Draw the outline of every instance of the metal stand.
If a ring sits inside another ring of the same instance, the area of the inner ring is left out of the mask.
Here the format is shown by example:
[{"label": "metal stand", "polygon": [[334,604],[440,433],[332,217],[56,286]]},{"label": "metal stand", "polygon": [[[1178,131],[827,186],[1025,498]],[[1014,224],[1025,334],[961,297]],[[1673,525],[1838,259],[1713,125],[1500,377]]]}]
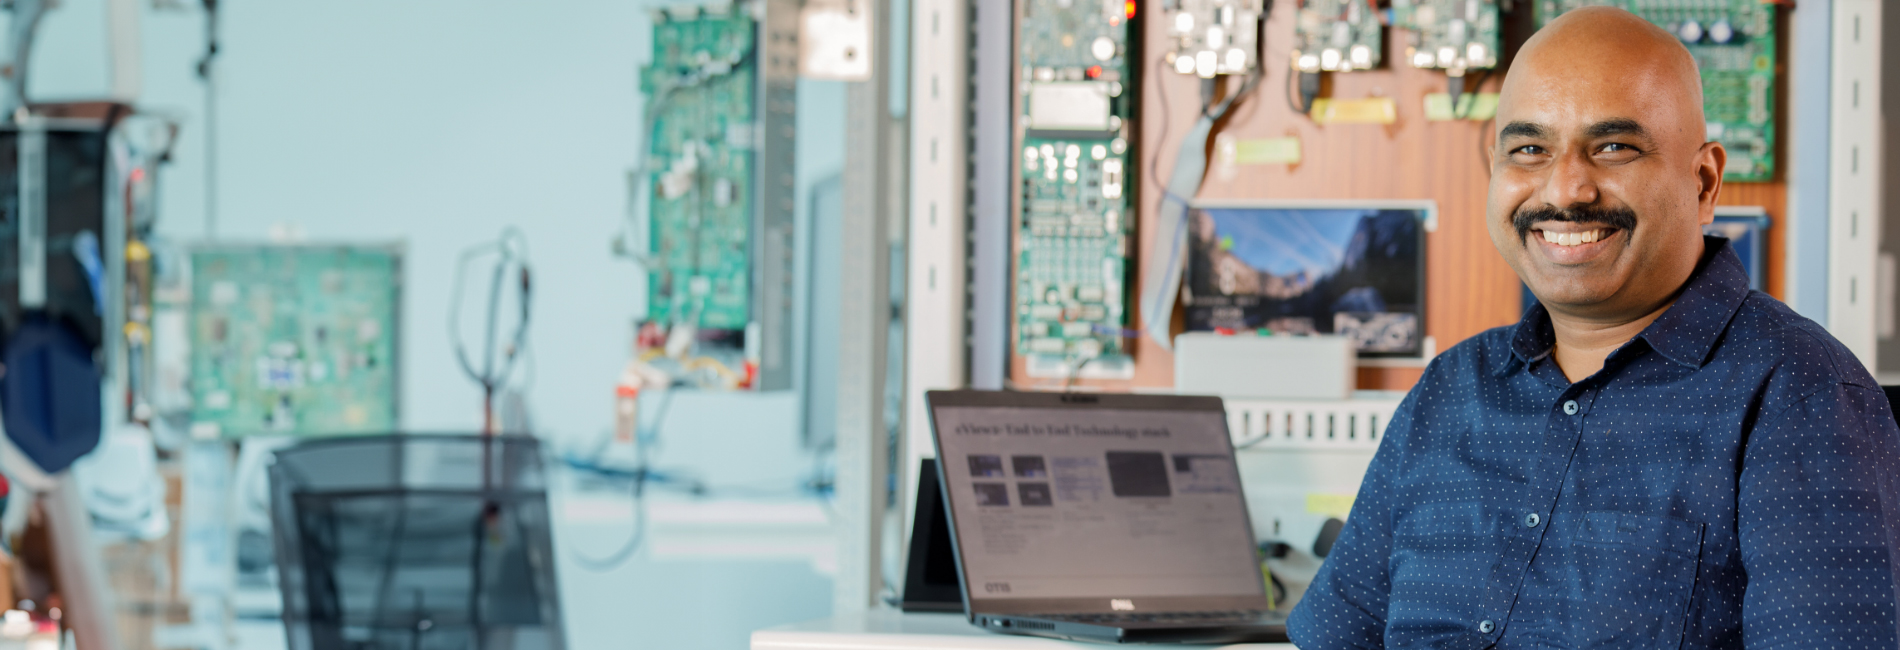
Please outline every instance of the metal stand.
[{"label": "metal stand", "polygon": [[890,313],[889,264],[891,174],[887,173],[890,129],[888,0],[856,0],[855,9],[870,26],[870,73],[864,81],[851,82],[847,90],[847,128],[841,255],[837,436],[836,508],[840,515],[839,573],[834,586],[834,610],[857,611],[874,606],[882,586],[881,557],[889,452],[885,415],[886,347]]}]

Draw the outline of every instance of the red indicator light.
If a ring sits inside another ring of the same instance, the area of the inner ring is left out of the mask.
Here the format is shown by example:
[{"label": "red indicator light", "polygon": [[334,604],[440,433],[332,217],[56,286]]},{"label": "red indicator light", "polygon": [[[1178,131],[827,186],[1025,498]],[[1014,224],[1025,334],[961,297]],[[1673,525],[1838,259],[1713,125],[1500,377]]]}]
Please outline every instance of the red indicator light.
[{"label": "red indicator light", "polygon": [[1133,19],[1136,14],[1136,3],[1132,0],[1128,0],[1124,3],[1125,15],[1126,19]]},{"label": "red indicator light", "polygon": [[1099,78],[1102,73],[1102,67],[1098,65],[1096,66],[1092,66],[1086,70],[1086,76],[1091,79]]}]

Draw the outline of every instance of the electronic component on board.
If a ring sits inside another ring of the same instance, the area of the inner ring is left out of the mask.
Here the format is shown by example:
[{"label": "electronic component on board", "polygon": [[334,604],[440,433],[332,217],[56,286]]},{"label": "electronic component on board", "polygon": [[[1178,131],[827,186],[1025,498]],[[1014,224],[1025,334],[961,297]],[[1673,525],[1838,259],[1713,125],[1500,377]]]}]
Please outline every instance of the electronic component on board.
[{"label": "electronic component on board", "polygon": [[654,58],[641,74],[641,89],[651,106],[647,159],[649,248],[647,318],[664,324],[687,323],[703,329],[743,330],[751,320],[753,209],[752,198],[755,71],[755,22],[747,12],[686,7],[654,12]]},{"label": "electronic component on board", "polygon": [[391,431],[399,424],[399,351],[403,249],[400,245],[271,245],[201,244],[190,252],[189,363],[193,436],[233,438],[256,434],[332,435]]},{"label": "electronic component on board", "polygon": [[1416,69],[1442,69],[1458,74],[1467,69],[1489,69],[1497,67],[1501,53],[1500,16],[1497,0],[1392,0],[1393,24],[1411,31],[1408,42],[1404,49],[1404,61]]},{"label": "electronic component on board", "polygon": [[[1021,75],[1020,199],[1016,223],[1014,346],[1032,376],[1067,376],[1086,363],[1094,373],[1131,366],[1124,349],[1134,208],[1132,173],[1136,167],[1131,128],[1136,57],[1130,50],[1136,23],[1132,3],[1083,0],[1026,0],[1018,40],[1018,64]],[[1239,21],[1249,44],[1256,35],[1257,18],[1230,11],[1227,19],[1218,7],[1248,4],[1229,0],[1191,0],[1184,20],[1200,26],[1192,43],[1238,46],[1223,28],[1211,36],[1205,28],[1225,20]],[[1250,55],[1258,48],[1250,44],[1244,47]]]},{"label": "electronic component on board", "polygon": [[1219,75],[1251,73],[1258,65],[1258,42],[1257,25],[1263,14],[1262,0],[1179,0],[1164,18],[1172,48],[1166,55],[1167,61],[1177,73],[1209,78]]},{"label": "electronic component on board", "polygon": [[639,263],[647,276],[645,321],[691,339],[697,352],[718,360],[741,380],[720,382],[768,391],[792,387],[793,262],[796,94],[801,57],[796,32],[798,5],[791,0],[741,0],[677,6],[652,10],[652,58],[640,71],[640,92],[645,96],[641,159],[628,174],[631,237],[615,242],[616,252]]},{"label": "electronic component on board", "polygon": [[1364,70],[1378,67],[1383,59],[1383,27],[1378,16],[1379,11],[1368,0],[1302,0],[1296,15],[1295,31],[1296,47],[1293,58],[1294,67],[1303,72]]}]

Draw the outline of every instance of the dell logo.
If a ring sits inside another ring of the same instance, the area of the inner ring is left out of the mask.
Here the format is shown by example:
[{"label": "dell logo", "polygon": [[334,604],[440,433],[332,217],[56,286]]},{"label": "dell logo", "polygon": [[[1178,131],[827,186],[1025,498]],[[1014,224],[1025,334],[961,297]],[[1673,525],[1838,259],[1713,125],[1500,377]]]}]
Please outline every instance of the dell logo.
[{"label": "dell logo", "polygon": [[1113,611],[1134,611],[1135,607],[1131,599],[1111,599],[1110,606]]},{"label": "dell logo", "polygon": [[1094,395],[1080,394],[1062,394],[1059,400],[1065,403],[1080,404],[1094,404],[1099,403],[1099,397]]}]

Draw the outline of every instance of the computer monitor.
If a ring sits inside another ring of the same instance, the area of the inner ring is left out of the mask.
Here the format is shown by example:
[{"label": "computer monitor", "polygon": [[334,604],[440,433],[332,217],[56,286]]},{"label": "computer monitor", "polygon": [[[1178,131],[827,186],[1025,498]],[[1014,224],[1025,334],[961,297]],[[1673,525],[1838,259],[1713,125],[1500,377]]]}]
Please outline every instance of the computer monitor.
[{"label": "computer monitor", "polygon": [[1361,358],[1418,357],[1428,353],[1425,332],[1425,235],[1435,224],[1436,207],[1430,201],[1201,201],[1191,206],[1188,267],[1184,289],[1188,331],[1268,331],[1274,334],[1336,334],[1351,338]]}]

